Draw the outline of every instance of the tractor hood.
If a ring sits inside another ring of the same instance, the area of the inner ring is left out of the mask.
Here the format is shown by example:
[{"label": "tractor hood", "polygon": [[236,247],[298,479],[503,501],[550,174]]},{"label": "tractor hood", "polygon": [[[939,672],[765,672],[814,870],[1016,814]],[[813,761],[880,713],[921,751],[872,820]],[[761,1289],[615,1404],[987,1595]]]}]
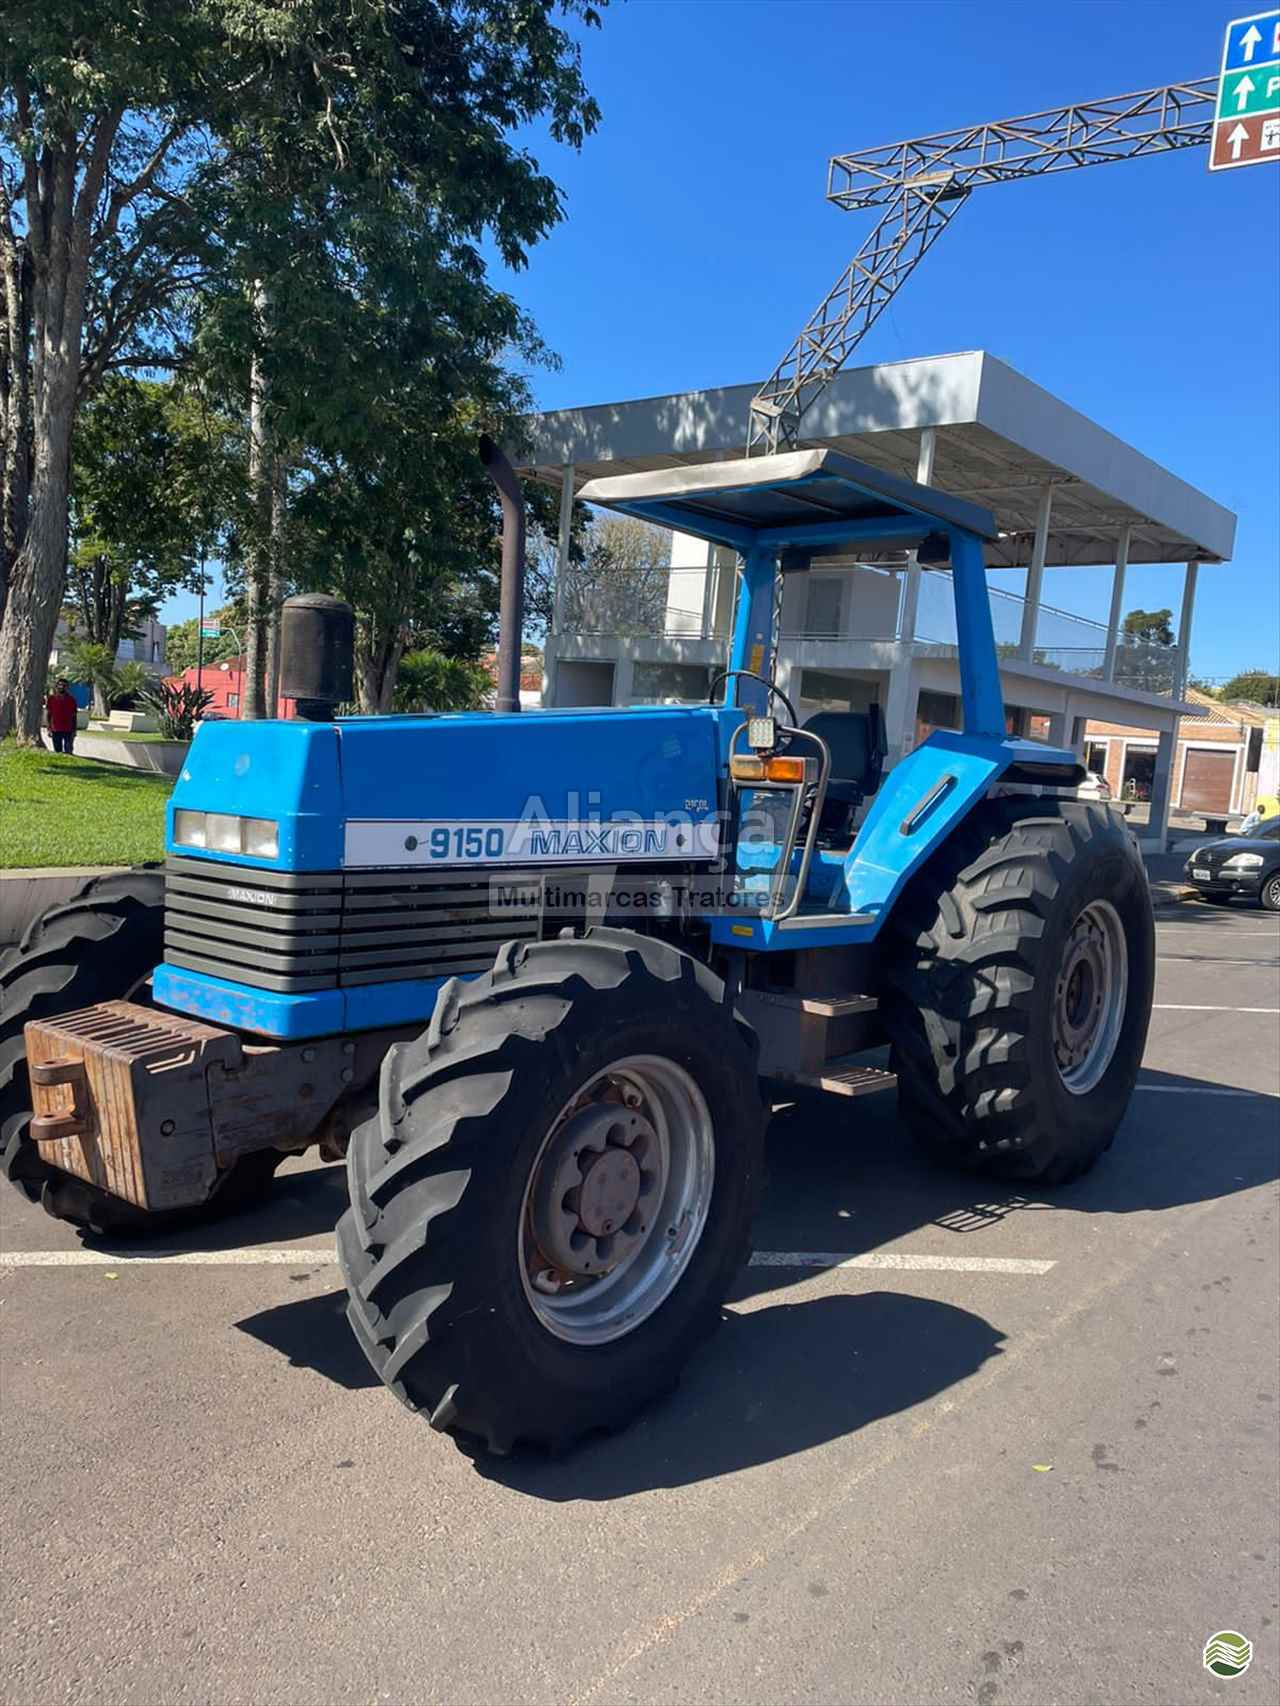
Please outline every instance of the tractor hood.
[{"label": "tractor hood", "polygon": [[[329,723],[216,721],[201,725],[169,803],[167,843],[169,853],[281,871],[317,871],[714,858],[718,849],[718,796],[727,742],[743,713],[725,707],[679,706],[640,709],[356,718]],[[228,825],[207,826],[197,813],[264,821],[278,826],[273,858],[226,846]]]}]

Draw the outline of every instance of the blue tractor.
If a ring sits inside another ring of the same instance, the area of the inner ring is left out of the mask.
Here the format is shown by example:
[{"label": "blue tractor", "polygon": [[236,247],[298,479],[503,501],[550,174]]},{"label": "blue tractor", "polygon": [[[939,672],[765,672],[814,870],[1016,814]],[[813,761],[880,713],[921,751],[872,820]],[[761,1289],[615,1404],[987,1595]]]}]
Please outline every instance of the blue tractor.
[{"label": "blue tractor", "polygon": [[[1118,815],[1075,794],[1085,773],[1074,753],[1007,736],[985,576],[988,512],[824,449],[597,480],[580,497],[733,549],[741,565],[729,667],[703,705],[518,713],[510,662],[518,654],[521,528],[509,466],[489,447],[507,513],[498,712],[335,718],[350,689],[350,610],[318,596],[285,607],[285,691],[299,702],[300,720],[203,726],[171,798],[165,867],[104,878],[40,920],[0,966],[0,1119],[8,1177],[52,1212],[100,1236],[159,1230],[261,1194],[284,1156],[314,1146],[347,1164],[351,1204],[336,1229],[352,1329],[382,1380],[435,1426],[502,1452],[518,1441],[558,1448],[591,1430],[619,1425],[675,1381],[747,1257],[768,1100],[896,1089],[903,1122],[931,1156],[1030,1185],[1069,1181],[1110,1146],[1135,1084],[1151,1008],[1154,956],[1150,895],[1135,842]],[[907,550],[953,571],[964,729],[935,733],[882,776],[883,738],[875,712],[799,716],[770,678],[781,582],[822,554]]]}]

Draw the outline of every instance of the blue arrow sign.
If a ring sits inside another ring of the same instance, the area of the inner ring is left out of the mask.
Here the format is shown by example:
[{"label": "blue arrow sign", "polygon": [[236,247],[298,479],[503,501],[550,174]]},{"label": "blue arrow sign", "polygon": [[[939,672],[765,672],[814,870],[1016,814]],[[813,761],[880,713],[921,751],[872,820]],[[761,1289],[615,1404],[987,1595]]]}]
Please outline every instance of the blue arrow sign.
[{"label": "blue arrow sign", "polygon": [[1280,59],[1280,8],[1233,21],[1227,27],[1222,70],[1227,71],[1251,68]]}]

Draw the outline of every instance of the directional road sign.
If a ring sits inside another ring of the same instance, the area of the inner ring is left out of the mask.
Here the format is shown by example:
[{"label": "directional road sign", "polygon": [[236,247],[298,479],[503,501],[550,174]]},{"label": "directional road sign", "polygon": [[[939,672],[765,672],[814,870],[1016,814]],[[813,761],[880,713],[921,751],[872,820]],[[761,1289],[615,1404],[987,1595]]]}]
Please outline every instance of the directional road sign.
[{"label": "directional road sign", "polygon": [[1226,28],[1210,158],[1210,171],[1280,159],[1280,8],[1233,21]]}]

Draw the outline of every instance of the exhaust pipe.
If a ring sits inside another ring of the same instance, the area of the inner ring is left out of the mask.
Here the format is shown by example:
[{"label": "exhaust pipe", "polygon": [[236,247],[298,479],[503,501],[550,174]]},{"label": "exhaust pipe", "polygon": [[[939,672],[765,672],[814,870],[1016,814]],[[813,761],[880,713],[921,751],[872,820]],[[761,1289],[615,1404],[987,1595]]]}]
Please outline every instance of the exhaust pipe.
[{"label": "exhaust pipe", "polygon": [[501,564],[499,625],[495,709],[500,713],[520,712],[521,647],[525,558],[525,522],[523,502],[514,469],[506,455],[488,435],[482,435],[479,448],[481,461],[499,493],[503,518]]}]

